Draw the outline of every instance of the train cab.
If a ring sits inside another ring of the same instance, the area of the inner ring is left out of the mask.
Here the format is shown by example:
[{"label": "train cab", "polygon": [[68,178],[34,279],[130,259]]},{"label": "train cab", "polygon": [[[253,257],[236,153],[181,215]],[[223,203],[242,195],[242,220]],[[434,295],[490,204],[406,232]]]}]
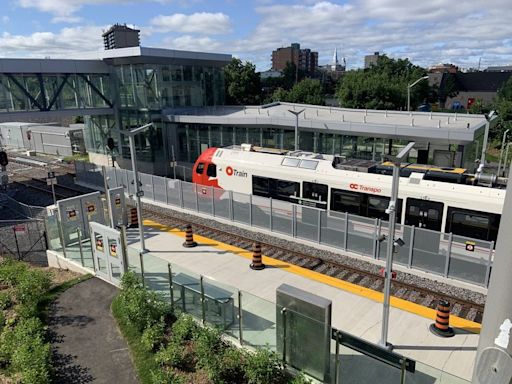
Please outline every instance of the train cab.
[{"label": "train cab", "polygon": [[201,185],[214,187],[219,188],[217,176],[217,166],[213,162],[213,157],[217,149],[213,147],[207,149],[199,156],[194,165],[192,172],[192,182]]}]

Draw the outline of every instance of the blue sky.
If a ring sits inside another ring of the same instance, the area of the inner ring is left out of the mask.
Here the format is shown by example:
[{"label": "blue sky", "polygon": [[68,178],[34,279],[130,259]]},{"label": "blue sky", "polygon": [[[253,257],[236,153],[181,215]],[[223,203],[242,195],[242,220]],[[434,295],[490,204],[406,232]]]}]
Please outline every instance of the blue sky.
[{"label": "blue sky", "polygon": [[256,64],[259,71],[269,69],[271,50],[295,42],[319,52],[319,64],[329,64],[335,46],[340,58],[345,56],[349,69],[362,66],[364,55],[377,51],[396,57],[408,58],[418,65],[428,66],[442,62],[450,62],[465,68],[480,66],[512,64],[512,7],[509,0],[465,1],[431,0],[427,2],[406,2],[402,0],[348,0],[344,1],[286,0],[138,0],[0,0],[3,11],[0,15],[0,55],[7,57],[72,57],[76,52],[102,50],[101,32],[113,23],[126,23],[141,29],[142,45],[165,48],[229,53]]}]

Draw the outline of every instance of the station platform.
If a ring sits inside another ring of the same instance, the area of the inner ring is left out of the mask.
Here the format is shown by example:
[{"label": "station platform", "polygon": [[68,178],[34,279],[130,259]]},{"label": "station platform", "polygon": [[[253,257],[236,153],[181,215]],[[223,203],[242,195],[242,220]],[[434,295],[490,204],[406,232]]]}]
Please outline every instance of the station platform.
[{"label": "station platform", "polygon": [[[268,267],[258,272],[249,268],[252,256],[251,252],[194,234],[194,239],[199,245],[194,248],[184,248],[182,245],[185,235],[183,231],[145,219],[145,243],[151,257],[144,259],[144,269],[149,276],[154,271],[155,284],[162,284],[156,280],[167,278],[162,272],[163,265],[168,262],[199,275],[226,285],[231,286],[272,303],[276,303],[276,288],[285,283],[321,296],[332,301],[332,326],[373,343],[378,343],[381,331],[383,294],[347,282],[264,256],[263,261]],[[421,381],[425,383],[462,383],[471,380],[479,336],[480,324],[451,316],[451,326],[455,328],[456,335],[451,338],[442,338],[434,335],[428,330],[436,315],[434,310],[396,298],[391,298],[388,341],[394,346],[394,351],[417,361],[433,380]],[[128,232],[129,247],[137,248],[138,231],[131,228]]]}]

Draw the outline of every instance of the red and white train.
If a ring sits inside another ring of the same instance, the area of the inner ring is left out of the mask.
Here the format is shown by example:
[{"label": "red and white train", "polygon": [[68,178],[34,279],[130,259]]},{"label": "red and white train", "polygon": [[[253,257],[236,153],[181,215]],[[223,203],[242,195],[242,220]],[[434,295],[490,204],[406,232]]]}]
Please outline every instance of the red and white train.
[{"label": "red and white train", "polygon": [[[389,215],[384,211],[388,208],[392,179],[389,165],[372,164],[364,169],[352,170],[340,157],[299,151],[289,152],[254,147],[248,144],[223,148],[209,148],[200,155],[193,167],[193,182],[198,184],[301,204],[334,211],[387,220]],[[411,164],[403,167],[400,179],[397,219],[404,224],[488,241],[496,240],[506,190],[473,184],[478,181],[478,176],[466,174],[464,169],[450,168],[429,168]],[[497,180],[489,178],[484,180],[491,184]]]}]

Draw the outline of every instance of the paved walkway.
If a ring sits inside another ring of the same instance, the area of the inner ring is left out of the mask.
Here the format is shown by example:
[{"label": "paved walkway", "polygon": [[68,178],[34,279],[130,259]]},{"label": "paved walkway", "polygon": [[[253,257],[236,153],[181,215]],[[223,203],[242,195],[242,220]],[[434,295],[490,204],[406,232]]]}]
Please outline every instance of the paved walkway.
[{"label": "paved walkway", "polygon": [[121,334],[111,313],[110,306],[116,292],[115,287],[97,278],[93,278],[76,285],[61,294],[54,303],[50,315],[50,326],[53,336],[53,344],[56,367],[56,383],[114,383],[133,384],[138,383],[127,345]]}]

